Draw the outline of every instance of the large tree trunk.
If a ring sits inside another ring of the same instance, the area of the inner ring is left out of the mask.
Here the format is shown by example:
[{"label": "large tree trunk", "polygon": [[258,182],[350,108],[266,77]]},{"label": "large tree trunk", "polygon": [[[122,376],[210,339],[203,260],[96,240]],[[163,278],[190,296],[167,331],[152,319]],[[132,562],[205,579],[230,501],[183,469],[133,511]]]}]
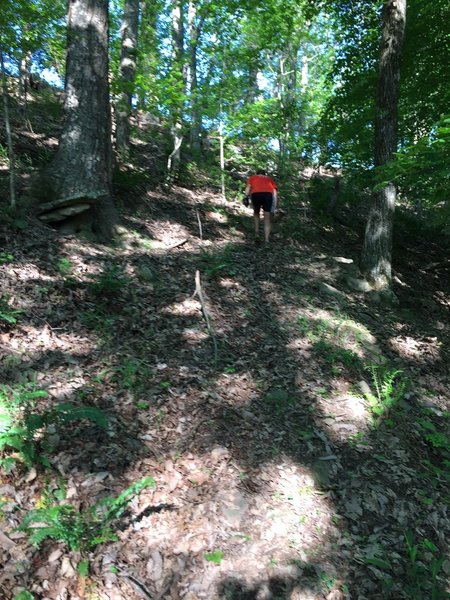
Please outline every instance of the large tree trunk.
[{"label": "large tree trunk", "polygon": [[124,11],[121,30],[120,81],[119,79],[120,91],[118,101],[116,105],[116,148],[119,156],[125,157],[129,156],[130,137],[130,118],[136,71],[137,41],[138,36],[139,20],[140,0],[125,0]]},{"label": "large tree trunk", "polygon": [[68,43],[66,63],[65,98],[65,120],[56,156],[46,175],[46,193],[50,194],[49,201],[41,206],[41,219],[47,222],[60,222],[85,212],[85,221],[103,238],[110,236],[115,215],[111,194],[111,125],[108,78],[108,0],[68,0]]},{"label": "large tree trunk", "polygon": [[[378,167],[386,164],[392,157],[397,145],[397,117],[400,75],[400,66],[406,14],[406,0],[386,0],[383,7],[383,19],[377,97],[375,128],[375,166]],[[377,192],[368,217],[362,254],[362,268],[364,276],[375,290],[385,290],[390,288],[392,276],[391,271],[393,221],[396,198],[396,190],[394,182],[390,182]]]}]

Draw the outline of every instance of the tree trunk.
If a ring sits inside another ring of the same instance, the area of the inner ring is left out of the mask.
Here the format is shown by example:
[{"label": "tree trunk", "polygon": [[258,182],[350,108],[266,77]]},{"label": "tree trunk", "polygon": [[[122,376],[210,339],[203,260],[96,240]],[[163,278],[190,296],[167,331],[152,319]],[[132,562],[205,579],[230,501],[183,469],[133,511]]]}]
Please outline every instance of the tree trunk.
[{"label": "tree trunk", "polygon": [[279,157],[278,171],[280,178],[284,178],[287,164],[290,154],[292,140],[294,136],[294,113],[296,104],[298,52],[298,43],[290,41],[287,45],[285,52],[280,56],[278,77],[279,79],[279,100],[282,118],[282,129],[279,141],[280,148]]},{"label": "tree trunk", "polygon": [[191,150],[198,155],[201,151],[200,139],[201,129],[201,117],[199,108],[198,97],[197,59],[197,49],[200,32],[201,27],[197,21],[196,7],[194,2],[190,0],[188,12],[189,32],[189,61],[190,83],[191,122],[190,131],[190,140]]},{"label": "tree trunk", "polygon": [[44,193],[50,194],[49,202],[41,206],[41,219],[47,222],[59,222],[84,212],[88,212],[87,220],[102,239],[112,235],[115,213],[111,195],[111,166],[112,162],[111,139],[111,125],[108,78],[108,0],[69,0],[68,17],[68,43],[66,63],[65,98],[64,110],[65,120],[56,155],[44,181],[47,185]]},{"label": "tree trunk", "polygon": [[5,125],[8,147],[9,169],[10,208],[15,208],[16,204],[15,181],[15,162],[10,120],[9,115],[8,91],[7,86],[3,52],[0,48],[0,54],[1,72],[3,96],[4,108]]},{"label": "tree trunk", "polygon": [[219,133],[220,162],[221,180],[221,191],[222,201],[225,202],[226,200],[225,177],[225,148],[224,131],[223,108],[223,103],[221,98],[220,105],[220,110]]},{"label": "tree trunk", "polygon": [[[172,29],[173,59],[175,71],[178,76],[178,82],[183,95],[186,91],[186,70],[184,44],[184,20],[185,4],[184,0],[173,0],[172,9]],[[173,140],[173,150],[168,158],[167,167],[167,180],[170,182],[175,179],[180,167],[181,157],[181,149],[183,138],[183,119],[182,115],[183,107],[181,102],[180,105],[173,107],[171,118],[172,122],[171,129]]]},{"label": "tree trunk", "polygon": [[[139,43],[138,47],[139,53],[138,60],[141,72],[146,73],[146,77],[151,85],[156,79],[156,73],[161,60],[158,55],[158,16],[160,8],[154,0],[141,0],[141,15],[139,31]],[[151,99],[151,94],[144,86],[144,90],[136,89],[140,95],[139,100],[140,107],[144,110],[148,110],[150,104],[154,105]]]},{"label": "tree trunk", "polygon": [[[384,166],[392,157],[397,147],[397,118],[400,75],[400,65],[406,15],[406,0],[386,0],[383,7],[382,20],[383,18],[380,56],[375,126],[375,167]],[[377,192],[368,217],[362,254],[362,272],[374,290],[390,289],[392,275],[391,270],[393,221],[396,198],[396,188],[393,182],[389,183]]]},{"label": "tree trunk", "polygon": [[136,66],[137,44],[139,21],[140,0],[125,0],[124,10],[121,31],[120,79],[119,84],[121,89],[116,107],[116,148],[119,155],[125,158],[129,156],[130,142],[130,117],[132,106],[132,101],[136,72]]}]

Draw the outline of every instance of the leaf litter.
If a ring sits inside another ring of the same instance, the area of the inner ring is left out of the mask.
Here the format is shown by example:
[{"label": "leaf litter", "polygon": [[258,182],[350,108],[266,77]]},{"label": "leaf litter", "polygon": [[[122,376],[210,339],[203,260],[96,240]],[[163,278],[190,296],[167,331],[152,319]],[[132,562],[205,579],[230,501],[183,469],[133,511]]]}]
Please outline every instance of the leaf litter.
[{"label": "leaf litter", "polygon": [[[46,390],[37,407],[38,412],[67,401],[99,408],[109,417],[105,431],[87,422],[40,432],[53,469],[18,464],[1,480],[0,591],[7,600],[24,588],[40,599],[196,599],[283,598],[294,600],[435,597],[448,591],[448,481],[445,477],[445,451],[427,441],[421,422],[431,421],[434,433],[448,434],[448,303],[435,303],[432,316],[413,294],[449,298],[445,281],[430,281],[409,265],[402,265],[402,279],[412,283],[408,290],[398,289],[404,307],[415,311],[414,318],[367,304],[364,296],[340,288],[334,255],[359,252],[353,240],[343,241],[341,232],[297,242],[283,237],[281,224],[269,253],[245,243],[249,219],[236,204],[224,207],[213,193],[178,189],[151,192],[138,217],[124,214],[121,248],[111,248],[60,235],[37,224],[12,236],[1,230],[3,246],[15,259],[0,266],[5,297],[20,314],[15,325],[1,325],[2,385]],[[57,541],[47,540],[38,551],[16,530],[26,513],[50,497],[54,503],[69,501],[80,508],[121,492],[135,482],[151,475],[157,484],[134,498],[116,528],[117,541],[97,545],[90,553],[87,576],[77,570],[81,557]],[[385,417],[375,420],[357,383],[367,376],[358,363],[381,357],[409,379],[411,388],[404,409],[399,405]],[[213,214],[226,210],[239,225],[233,230]],[[196,269],[201,273],[203,300],[194,297]],[[194,208],[200,208],[203,230],[200,240]],[[111,294],[109,273],[122,282]],[[340,294],[331,296],[321,283],[340,289]],[[203,315],[206,309],[214,328],[208,329]],[[61,257],[68,259],[66,271],[57,265]],[[219,350],[214,360],[213,334]]]}]

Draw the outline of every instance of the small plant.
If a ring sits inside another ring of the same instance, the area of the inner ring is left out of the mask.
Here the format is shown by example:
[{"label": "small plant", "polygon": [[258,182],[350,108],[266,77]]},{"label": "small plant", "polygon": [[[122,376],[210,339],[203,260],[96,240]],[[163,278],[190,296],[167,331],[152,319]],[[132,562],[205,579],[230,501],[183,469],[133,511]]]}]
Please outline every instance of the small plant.
[{"label": "small plant", "polygon": [[26,590],[23,590],[15,594],[13,600],[34,600],[35,598],[35,596],[30,592]]},{"label": "small plant", "polygon": [[366,440],[365,435],[363,432],[358,432],[349,436],[348,441],[349,445],[353,448],[357,448],[360,446],[366,446],[368,445],[368,441]]},{"label": "small plant", "polygon": [[59,273],[64,276],[68,276],[71,272],[73,266],[70,260],[66,258],[62,258],[58,261],[57,266],[57,268]]},{"label": "small plant", "polygon": [[93,280],[90,285],[92,292],[97,295],[105,295],[110,296],[123,290],[127,286],[129,282],[128,278],[124,275],[122,270],[117,265],[113,265],[106,268],[101,274],[92,277]]},{"label": "small plant", "polygon": [[[445,556],[439,556],[439,550],[431,541],[426,538],[417,544],[412,531],[407,531],[404,536],[408,559],[408,563],[406,571],[408,582],[406,589],[412,599],[421,600],[425,598],[432,600],[441,600],[450,598],[450,594],[443,590],[438,577],[445,560]],[[431,560],[428,565],[424,562],[422,555],[422,550],[432,555]]]},{"label": "small plant", "polygon": [[400,376],[404,373],[400,370],[393,370],[381,365],[371,365],[366,368],[371,372],[373,384],[375,389],[375,395],[371,393],[366,393],[365,396],[370,410],[375,417],[380,417],[396,406],[404,397],[407,389],[407,381]]},{"label": "small plant", "polygon": [[205,275],[209,277],[213,277],[220,273],[225,273],[228,275],[235,275],[236,271],[234,267],[234,262],[232,253],[234,248],[230,245],[227,245],[223,251],[219,253],[212,253],[204,252],[202,256],[202,261],[204,268]]},{"label": "small plant", "polygon": [[[0,252],[0,264],[5,264],[3,263],[11,262],[13,259],[13,255],[9,253],[4,252]],[[1,144],[0,147],[1,149]]]},{"label": "small plant", "polygon": [[142,360],[133,358],[126,358],[117,369],[114,378],[122,388],[137,391],[142,390],[148,382],[148,380],[152,377],[153,373],[149,367]]},{"label": "small plant", "polygon": [[313,347],[316,352],[320,354],[323,360],[333,368],[337,364],[341,364],[348,369],[358,369],[361,365],[361,360],[356,353],[349,349],[337,347],[321,338],[319,341],[315,342]]},{"label": "small plant", "polygon": [[310,440],[310,439],[314,438],[315,434],[313,430],[298,430],[298,435],[301,440],[306,441]]},{"label": "small plant", "polygon": [[105,542],[117,540],[114,524],[123,514],[130,502],[145,489],[154,487],[155,483],[154,478],[148,477],[135,483],[129,487],[116,498],[106,498],[97,502],[93,505],[82,510],[70,504],[49,504],[43,507],[30,511],[25,517],[18,530],[26,533],[31,544],[38,547],[48,538],[63,542],[71,550],[86,552]]},{"label": "small plant", "polygon": [[213,562],[215,564],[220,565],[224,555],[223,551],[217,550],[216,551],[205,553],[204,556],[205,560],[209,562]]},{"label": "small plant", "polygon": [[336,586],[337,580],[336,578],[332,576],[325,572],[321,572],[319,577],[320,579],[320,586],[322,591],[324,595],[329,593]]},{"label": "small plant", "polygon": [[65,424],[86,419],[103,428],[107,428],[107,419],[104,413],[95,407],[78,406],[68,403],[59,404],[52,408],[40,413],[35,411],[36,400],[47,397],[47,393],[42,390],[37,390],[24,386],[13,388],[3,386],[0,390],[0,464],[6,471],[10,471],[18,460],[16,456],[11,456],[10,451],[14,451],[27,466],[37,463],[50,466],[48,459],[39,453],[39,443],[36,437],[36,433],[51,424]]},{"label": "small plant", "polygon": [[0,323],[3,322],[9,325],[13,325],[17,323],[17,316],[23,311],[16,309],[10,308],[7,298],[0,299]]}]

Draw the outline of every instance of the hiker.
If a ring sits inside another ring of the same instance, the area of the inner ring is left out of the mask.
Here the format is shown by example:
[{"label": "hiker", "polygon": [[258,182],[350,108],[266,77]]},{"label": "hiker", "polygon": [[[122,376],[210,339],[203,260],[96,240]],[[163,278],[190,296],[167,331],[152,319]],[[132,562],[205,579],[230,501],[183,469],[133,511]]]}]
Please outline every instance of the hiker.
[{"label": "hiker", "polygon": [[259,169],[256,173],[247,180],[244,203],[247,207],[251,198],[254,215],[255,241],[259,242],[259,233],[260,211],[263,207],[264,215],[264,241],[268,244],[272,228],[272,220],[275,212],[277,200],[277,193],[275,181],[266,174],[265,170]]}]

